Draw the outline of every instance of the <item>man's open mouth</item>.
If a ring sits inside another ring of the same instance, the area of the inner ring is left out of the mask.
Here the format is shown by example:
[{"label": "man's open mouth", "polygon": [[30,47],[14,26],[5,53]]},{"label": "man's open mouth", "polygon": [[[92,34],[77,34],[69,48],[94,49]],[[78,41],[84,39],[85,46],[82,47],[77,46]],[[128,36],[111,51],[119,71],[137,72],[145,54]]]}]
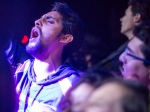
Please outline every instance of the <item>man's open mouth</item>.
[{"label": "man's open mouth", "polygon": [[39,36],[39,32],[37,28],[33,28],[31,32],[31,40],[33,38],[37,38]]}]

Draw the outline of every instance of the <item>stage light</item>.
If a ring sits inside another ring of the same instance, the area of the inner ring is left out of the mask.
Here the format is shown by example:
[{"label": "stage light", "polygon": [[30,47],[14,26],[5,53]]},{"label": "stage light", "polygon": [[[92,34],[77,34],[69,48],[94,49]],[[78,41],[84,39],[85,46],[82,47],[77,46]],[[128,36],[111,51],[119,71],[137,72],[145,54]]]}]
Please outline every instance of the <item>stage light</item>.
[{"label": "stage light", "polygon": [[29,39],[28,36],[24,35],[22,41],[23,44],[26,44],[27,43]]}]

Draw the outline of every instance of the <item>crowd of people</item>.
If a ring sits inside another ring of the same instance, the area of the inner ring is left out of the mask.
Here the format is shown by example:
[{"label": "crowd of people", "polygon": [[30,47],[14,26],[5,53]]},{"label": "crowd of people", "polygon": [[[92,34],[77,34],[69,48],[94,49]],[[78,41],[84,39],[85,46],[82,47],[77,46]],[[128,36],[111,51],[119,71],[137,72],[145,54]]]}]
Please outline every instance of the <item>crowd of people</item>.
[{"label": "crowd of people", "polygon": [[[76,51],[84,52],[84,49],[80,50],[85,36],[85,26],[77,14],[71,10],[71,8],[65,3],[57,2],[53,4],[51,11],[45,14],[40,18],[35,21],[35,26],[32,28],[30,38],[25,50],[17,41],[15,38],[11,39],[5,47],[5,55],[12,66],[16,68],[14,79],[16,90],[15,102],[16,102],[12,111],[16,112],[148,112],[149,108],[150,73],[150,0],[130,0],[124,16],[120,19],[121,23],[121,33],[128,37],[128,41],[107,57],[93,66],[89,66],[86,71],[80,71],[66,62],[67,58],[76,52],[74,59],[79,57]],[[90,56],[83,55],[84,60],[87,61]]]}]

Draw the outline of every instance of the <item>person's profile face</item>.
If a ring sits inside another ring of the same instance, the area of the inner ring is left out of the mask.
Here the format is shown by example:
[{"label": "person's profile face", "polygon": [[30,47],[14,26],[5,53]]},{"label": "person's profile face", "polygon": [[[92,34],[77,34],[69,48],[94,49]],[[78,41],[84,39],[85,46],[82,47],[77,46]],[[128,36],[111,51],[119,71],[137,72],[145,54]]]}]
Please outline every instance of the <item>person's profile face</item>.
[{"label": "person's profile face", "polygon": [[131,10],[132,7],[130,5],[125,11],[125,13],[123,17],[121,19],[120,17],[121,25],[121,31],[120,32],[125,35],[126,35],[131,32],[132,32],[133,29],[135,25],[134,18],[133,14]]},{"label": "person's profile face", "polygon": [[87,99],[94,89],[90,84],[86,83],[82,82],[84,83],[82,83],[74,89],[71,91],[70,96],[70,100],[72,104],[77,104],[82,103],[87,100]]},{"label": "person's profile face", "polygon": [[87,101],[87,100],[93,91],[94,89],[91,85],[85,82],[83,82],[70,92],[70,96],[69,99],[71,103],[72,107],[71,105],[71,112],[81,112],[79,111],[83,112],[81,110],[83,106],[83,103],[84,105]]},{"label": "person's profile face", "polygon": [[31,35],[29,40],[29,44],[27,46],[27,51],[32,54],[32,51],[41,51],[39,52],[45,51],[49,51],[49,52],[56,48],[57,48],[59,41],[59,37],[63,27],[62,22],[62,16],[56,11],[52,11],[50,12],[49,12],[45,14],[39,19],[35,21],[35,27],[32,28]]},{"label": "person's profile face", "polygon": [[126,93],[127,89],[124,89],[126,88],[122,86],[117,83],[109,83],[105,84],[101,86],[93,92],[89,98],[88,103],[87,101],[87,105],[82,108],[83,112],[122,112],[122,109],[120,105],[120,101]]},{"label": "person's profile face", "polygon": [[145,57],[141,50],[141,46],[144,44],[141,40],[136,37],[134,37],[128,44],[126,49],[125,50],[121,55],[119,58],[119,59],[123,64],[121,68],[121,72],[125,80],[126,79],[135,80],[140,82],[144,84],[148,84],[149,82],[149,76],[148,78],[149,71],[149,67],[145,66],[143,61],[139,59],[145,59]]}]

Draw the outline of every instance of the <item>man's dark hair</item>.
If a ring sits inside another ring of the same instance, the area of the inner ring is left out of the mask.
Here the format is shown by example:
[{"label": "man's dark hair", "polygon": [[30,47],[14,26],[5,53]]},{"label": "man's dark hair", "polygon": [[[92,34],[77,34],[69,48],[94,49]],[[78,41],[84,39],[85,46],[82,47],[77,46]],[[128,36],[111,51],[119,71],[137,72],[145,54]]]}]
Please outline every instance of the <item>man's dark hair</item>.
[{"label": "man's dark hair", "polygon": [[83,23],[80,19],[77,14],[73,12],[67,4],[58,2],[55,2],[53,6],[52,11],[56,11],[62,16],[62,20],[63,28],[61,33],[66,34],[71,34],[73,37],[73,41],[68,44],[64,47],[62,56],[63,60],[63,61],[67,59],[66,58],[74,52],[78,50],[81,46],[83,42],[84,32],[84,27]]},{"label": "man's dark hair", "polygon": [[135,15],[137,14],[137,13],[141,15],[142,22],[143,21],[145,21],[150,19],[150,0],[129,0],[128,5],[129,6],[131,6],[131,10],[134,16]]},{"label": "man's dark hair", "polygon": [[138,82],[129,81],[125,81],[124,83],[125,85],[132,93],[124,97],[121,102],[122,107],[124,112],[148,112],[149,100],[149,91],[147,87]]},{"label": "man's dark hair", "polygon": [[94,70],[89,70],[84,73],[86,74],[83,74],[80,80],[75,86],[77,86],[81,84],[82,83],[87,83],[91,85],[92,86],[94,87],[92,88],[96,88],[100,86],[102,82],[108,79],[114,78],[116,76],[110,72],[103,69],[96,69]]},{"label": "man's dark hair", "polygon": [[[145,59],[150,60],[150,21],[147,21],[143,22],[139,25],[135,26],[133,32],[134,36],[135,36],[141,40],[144,44],[141,46],[140,45],[141,50],[145,57]],[[150,65],[150,63],[148,63],[144,62],[145,67],[146,66]]]},{"label": "man's dark hair", "polygon": [[90,70],[86,72],[84,72],[86,73],[82,75],[79,81],[80,82],[78,82],[71,88],[68,93],[71,94],[69,92],[70,92],[77,88],[80,84],[85,83],[86,83],[92,86],[94,89],[98,87],[104,82],[109,79],[115,78],[115,75],[110,72],[103,69],[96,69],[94,70]]},{"label": "man's dark hair", "polygon": [[139,82],[135,81],[128,80],[124,80],[117,78],[113,79],[110,79],[104,82],[102,85],[109,83],[116,83],[126,88],[124,89],[127,89],[127,93],[123,96],[125,97],[122,97],[120,102],[122,110],[124,111],[122,112],[148,112],[149,98],[149,91],[147,87],[148,86],[146,86]]},{"label": "man's dark hair", "polygon": [[[88,71],[84,74],[82,76],[80,80],[73,86],[69,90],[65,96],[66,97],[63,97],[58,106],[59,109],[61,109],[57,112],[61,112],[66,109],[68,108],[72,109],[70,107],[72,106],[72,102],[70,100],[70,96],[71,92],[81,85],[81,84],[85,83],[90,85],[91,86],[95,89],[100,86],[103,82],[104,81],[108,79],[114,78],[115,76],[111,73],[108,71],[102,70],[103,69],[99,70],[92,70]],[[68,112],[70,112],[69,110]],[[84,90],[83,91],[84,93]]]}]

